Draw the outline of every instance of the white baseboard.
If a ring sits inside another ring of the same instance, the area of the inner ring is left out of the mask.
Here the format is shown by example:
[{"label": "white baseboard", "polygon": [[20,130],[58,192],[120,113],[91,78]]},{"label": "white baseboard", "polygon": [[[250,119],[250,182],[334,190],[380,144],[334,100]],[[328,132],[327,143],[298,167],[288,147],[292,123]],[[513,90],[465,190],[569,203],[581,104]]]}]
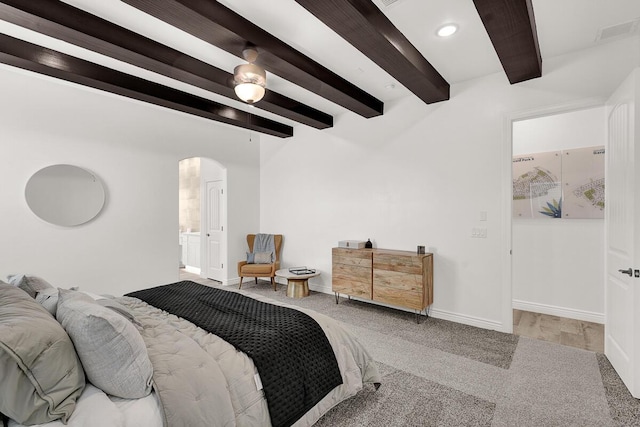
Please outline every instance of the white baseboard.
[{"label": "white baseboard", "polygon": [[[464,315],[443,310],[428,308],[428,313],[430,317],[446,320],[490,330],[495,330],[505,332],[502,323],[477,317]],[[310,290],[327,294],[334,294],[330,284],[319,284],[309,283]],[[374,301],[361,299],[352,297],[353,299],[373,304],[413,313],[415,310],[390,305]],[[238,284],[240,279],[237,277],[222,283],[225,285]],[[285,278],[276,277],[276,282],[283,285],[288,284]]]},{"label": "white baseboard", "polygon": [[501,322],[481,318],[473,316],[470,316],[438,309],[429,309],[429,316],[440,319],[454,322],[468,325],[484,329],[494,330],[502,332],[506,332]]},{"label": "white baseboard", "polygon": [[201,273],[201,269],[196,267],[186,265],[184,268],[184,270],[190,273],[200,275]]},{"label": "white baseboard", "polygon": [[239,276],[238,278],[234,278],[222,280],[221,282],[223,286],[228,286],[235,285],[239,284]]},{"label": "white baseboard", "polygon": [[512,307],[515,309],[556,316],[573,319],[602,324],[605,324],[605,317],[604,313],[599,313],[569,308],[523,301],[517,300],[512,300]]},{"label": "white baseboard", "polygon": [[331,285],[317,284],[309,283],[309,286],[310,290],[327,294],[335,294],[332,290]]},{"label": "white baseboard", "polygon": [[[501,322],[493,321],[476,317],[459,314],[431,308],[427,308],[429,317],[433,317],[439,319],[446,320],[477,327],[484,329],[495,330],[503,332],[506,332]],[[362,299],[355,297],[351,297],[351,299],[371,304],[382,306],[412,313],[416,310],[391,305],[370,300]],[[319,285],[314,286],[310,285],[310,288],[315,291],[333,294],[330,286],[325,286]]]}]

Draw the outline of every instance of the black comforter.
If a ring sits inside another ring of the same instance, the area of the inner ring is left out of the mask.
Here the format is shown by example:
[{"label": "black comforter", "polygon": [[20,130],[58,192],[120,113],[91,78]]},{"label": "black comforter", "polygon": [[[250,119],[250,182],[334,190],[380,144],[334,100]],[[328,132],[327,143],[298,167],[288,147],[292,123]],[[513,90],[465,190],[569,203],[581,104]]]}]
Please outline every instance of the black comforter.
[{"label": "black comforter", "polygon": [[251,357],[258,370],[263,386],[273,427],[290,426],[334,388],[343,383],[335,356],[326,336],[315,320],[300,311],[262,302],[237,293],[213,288],[188,281],[184,281],[126,294],[185,319],[222,338]]}]

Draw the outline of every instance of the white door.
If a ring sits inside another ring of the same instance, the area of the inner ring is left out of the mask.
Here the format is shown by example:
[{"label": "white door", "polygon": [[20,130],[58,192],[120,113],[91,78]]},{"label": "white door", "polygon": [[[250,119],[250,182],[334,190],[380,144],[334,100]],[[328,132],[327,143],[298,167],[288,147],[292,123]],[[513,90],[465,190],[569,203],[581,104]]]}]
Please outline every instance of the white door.
[{"label": "white door", "polygon": [[206,277],[220,281],[224,281],[224,264],[225,248],[224,244],[225,240],[224,221],[224,196],[223,181],[210,181],[206,183],[206,192],[208,205],[206,226],[207,228],[205,235],[208,257]]},{"label": "white door", "polygon": [[636,108],[636,102],[640,97],[640,70],[635,70],[611,97],[607,103],[607,117],[608,143],[606,149],[606,210],[605,219],[606,239],[605,340],[605,354],[634,397],[640,397],[640,326],[640,280],[638,276],[640,267],[640,195],[636,195],[636,191],[640,191],[640,151],[638,121],[640,110]]}]

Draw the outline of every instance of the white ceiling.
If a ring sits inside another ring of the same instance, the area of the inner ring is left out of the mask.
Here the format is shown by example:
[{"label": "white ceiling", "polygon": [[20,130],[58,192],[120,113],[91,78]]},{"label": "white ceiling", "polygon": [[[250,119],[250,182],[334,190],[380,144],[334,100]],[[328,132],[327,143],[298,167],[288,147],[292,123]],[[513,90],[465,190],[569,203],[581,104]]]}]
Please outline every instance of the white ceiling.
[{"label": "white ceiling", "polygon": [[[446,80],[452,84],[502,71],[501,65],[471,0],[398,0],[386,7],[381,0],[373,0]],[[384,71],[300,6],[293,0],[219,0],[225,5],[323,65],[381,100],[386,101],[413,95]],[[533,0],[533,5],[542,59],[584,49],[606,41],[595,41],[601,28],[640,19],[640,0]],[[225,70],[231,72],[242,60],[117,0],[63,0],[67,3],[88,11]],[[131,73],[239,108],[248,109],[245,105],[134,67],[0,21],[1,32],[120,70]],[[269,73],[267,87],[333,115],[344,113],[345,109]],[[442,39],[435,35],[436,29],[448,21],[458,24],[460,31],[450,38]],[[276,116],[260,112],[258,114],[290,124],[294,123]]]}]

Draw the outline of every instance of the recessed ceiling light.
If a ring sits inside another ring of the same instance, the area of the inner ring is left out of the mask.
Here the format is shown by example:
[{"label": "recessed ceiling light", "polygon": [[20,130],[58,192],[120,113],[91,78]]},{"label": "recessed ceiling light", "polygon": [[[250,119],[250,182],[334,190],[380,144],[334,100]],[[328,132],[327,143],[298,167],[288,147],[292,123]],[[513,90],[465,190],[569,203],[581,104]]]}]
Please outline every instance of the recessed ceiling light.
[{"label": "recessed ceiling light", "polygon": [[436,33],[439,37],[448,37],[452,35],[457,32],[458,28],[459,27],[455,24],[445,24],[438,29]]}]

